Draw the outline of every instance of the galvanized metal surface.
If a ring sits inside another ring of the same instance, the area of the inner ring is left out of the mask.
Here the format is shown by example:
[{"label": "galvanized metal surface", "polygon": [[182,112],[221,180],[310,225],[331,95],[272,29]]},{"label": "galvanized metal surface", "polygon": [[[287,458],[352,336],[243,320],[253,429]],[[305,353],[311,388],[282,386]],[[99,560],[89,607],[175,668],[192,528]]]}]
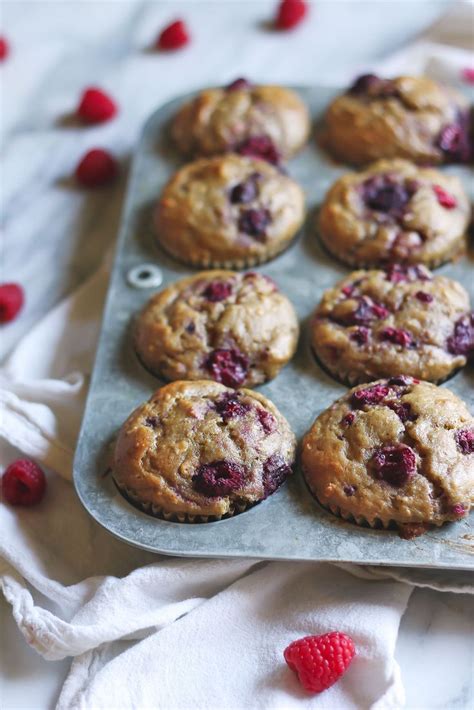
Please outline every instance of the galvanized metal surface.
[{"label": "galvanized metal surface", "polygon": [[[155,262],[163,271],[163,286],[192,272],[173,260],[155,246],[151,223],[151,209],[162,187],[179,163],[167,146],[167,124],[186,96],[161,107],[147,122],[135,156],[97,355],[74,466],[74,482],[81,501],[96,521],[120,539],[143,549],[173,555],[203,557],[250,557],[271,559],[349,561],[357,563],[459,569],[474,569],[474,532],[471,518],[430,532],[412,541],[401,540],[395,532],[364,529],[338,519],[324,510],[312,499],[299,472],[281,489],[264,502],[233,518],[213,523],[192,525],[161,521],[135,509],[118,492],[110,475],[105,474],[111,441],[128,414],[162,384],[143,369],[133,351],[130,340],[130,320],[153,292],[134,287],[127,278],[130,269]],[[285,253],[258,269],[273,277],[295,305],[302,325],[302,333],[297,355],[275,380],[260,388],[284,413],[300,438],[319,413],[347,390],[320,369],[310,352],[306,327],[308,318],[324,291],[349,271],[321,250],[313,230],[314,209],[331,183],[348,168],[330,163],[313,142],[289,166],[290,173],[306,190],[308,206],[307,225],[298,241]],[[438,272],[462,281],[474,300],[473,253],[469,257],[441,268]],[[474,373],[471,365],[444,385],[462,397],[472,411],[474,403]],[[326,87],[299,90],[316,121],[335,92]],[[445,171],[460,175],[471,195],[474,187],[471,170],[461,167],[447,167]]]}]

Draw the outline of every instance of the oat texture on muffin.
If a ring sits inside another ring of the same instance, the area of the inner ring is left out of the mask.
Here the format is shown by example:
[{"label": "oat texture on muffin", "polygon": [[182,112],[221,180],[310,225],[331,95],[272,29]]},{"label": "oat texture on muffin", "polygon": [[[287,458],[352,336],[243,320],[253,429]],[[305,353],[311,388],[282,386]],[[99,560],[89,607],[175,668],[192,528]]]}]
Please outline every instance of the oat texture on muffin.
[{"label": "oat texture on muffin", "polygon": [[112,468],[114,479],[119,489],[134,503],[148,513],[170,520],[182,522],[207,522],[236,514],[273,494],[291,473],[295,454],[295,437],[286,420],[273,403],[262,395],[251,390],[233,390],[212,381],[178,382],[164,386],[132,413],[121,428],[115,447]]},{"label": "oat texture on muffin", "polygon": [[347,91],[332,101],[325,115],[325,142],[330,151],[339,159],[356,165],[365,164],[381,158],[407,158],[417,163],[434,164],[457,162],[469,162],[472,158],[469,106],[467,100],[455,90],[423,76],[402,76],[392,79],[383,79],[371,73],[359,77]]},{"label": "oat texture on muffin", "polygon": [[172,136],[179,151],[187,156],[203,157],[232,151],[265,159],[275,164],[294,155],[307,141],[310,129],[310,120],[307,108],[299,96],[292,90],[277,86],[257,86],[242,78],[234,81],[222,88],[207,89],[188,102],[179,110],[172,123]]},{"label": "oat texture on muffin", "polygon": [[270,277],[254,272],[243,274],[231,271],[214,270],[197,274],[174,283],[150,299],[137,318],[134,331],[135,349],[140,360],[152,373],[167,380],[211,378],[230,387],[253,386],[274,378],[295,352],[299,330],[298,320],[292,305]]},{"label": "oat texture on muffin", "polygon": [[401,373],[439,383],[467,364],[467,359],[474,355],[474,317],[467,292],[461,284],[444,276],[436,276],[423,266],[393,265],[386,270],[355,271],[324,293],[310,324],[312,349],[323,367],[339,380],[350,385]]},{"label": "oat texture on muffin", "polygon": [[303,439],[302,461],[305,478],[311,491],[320,503],[340,517],[373,527],[397,526],[402,536],[411,537],[421,534],[431,527],[462,519],[467,515],[474,501],[474,419],[463,402],[447,389],[403,375],[356,387],[338,400],[318,417]]},{"label": "oat texture on muffin", "polygon": [[275,167],[260,159],[231,154],[199,160],[183,167],[168,182],[158,202],[155,214],[155,223],[158,242],[166,251],[179,260],[193,266],[227,268],[243,268],[267,261],[285,249],[290,243],[303,222],[305,212],[303,191],[298,184]]},{"label": "oat texture on muffin", "polygon": [[470,205],[460,180],[456,177],[431,168],[422,168],[404,160],[379,160],[362,172],[346,174],[337,180],[329,190],[321,207],[318,217],[318,230],[323,243],[330,253],[343,262],[355,266],[376,266],[391,262],[422,263],[432,268],[461,254],[466,247],[466,233],[470,219]]}]

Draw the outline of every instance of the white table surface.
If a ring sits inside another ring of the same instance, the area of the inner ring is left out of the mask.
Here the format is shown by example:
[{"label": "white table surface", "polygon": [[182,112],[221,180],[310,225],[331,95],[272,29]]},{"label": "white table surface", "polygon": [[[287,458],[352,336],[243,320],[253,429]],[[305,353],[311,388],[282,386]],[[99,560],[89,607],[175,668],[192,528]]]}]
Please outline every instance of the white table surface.
[{"label": "white table surface", "polygon": [[[82,151],[94,144],[108,145],[126,162],[144,117],[159,103],[189,88],[228,81],[241,75],[264,81],[307,84],[343,80],[346,76],[402,47],[441,13],[446,2],[320,1],[313,6],[310,20],[298,31],[284,36],[263,30],[260,23],[270,16],[274,2],[178,2],[4,2],[0,26],[12,43],[12,58],[0,68],[2,91],[2,281],[16,280],[26,287],[27,305],[20,319],[1,330],[0,354],[4,356],[31,326],[96,268],[116,233],[126,176],[113,188],[88,194],[74,188],[67,179]],[[415,590],[402,621],[396,655],[401,667],[409,708],[472,708],[474,702],[472,673],[474,653],[473,600],[469,596]],[[39,710],[53,707],[71,661],[45,662],[25,644],[2,597],[0,602],[0,706],[5,710],[20,708]],[[101,84],[119,98],[130,94],[128,67],[141,63],[141,85],[134,87],[133,107],[124,106],[117,121],[86,133],[58,120],[74,107],[80,90],[88,84]],[[178,15],[187,18],[195,39],[189,50],[165,57],[145,51],[161,26]]]}]

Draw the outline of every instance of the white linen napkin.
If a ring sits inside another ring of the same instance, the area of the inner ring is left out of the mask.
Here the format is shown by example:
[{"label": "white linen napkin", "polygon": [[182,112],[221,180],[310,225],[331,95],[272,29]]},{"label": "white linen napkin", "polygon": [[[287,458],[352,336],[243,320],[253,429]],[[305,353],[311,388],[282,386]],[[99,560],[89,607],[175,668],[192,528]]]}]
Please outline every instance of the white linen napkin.
[{"label": "white linen napkin", "polygon": [[[403,687],[394,653],[399,624],[414,585],[467,592],[473,589],[467,576],[404,570],[372,569],[309,563],[262,563],[246,560],[218,561],[173,560],[136,550],[115,540],[95,524],[83,510],[70,483],[72,459],[94,354],[109,267],[108,262],[71,297],[60,304],[22,339],[0,372],[0,461],[3,466],[21,452],[48,468],[48,494],[37,508],[22,511],[0,504],[0,587],[28,644],[48,660],[76,657],[58,703],[58,709],[75,708],[241,708],[245,707],[398,708],[403,704]],[[342,681],[321,696],[311,697],[303,692],[281,658],[285,645],[301,635],[341,630],[353,636],[359,655]],[[442,78],[458,76],[459,68],[470,64],[465,52],[423,43],[381,65],[381,72],[426,70]]]}]

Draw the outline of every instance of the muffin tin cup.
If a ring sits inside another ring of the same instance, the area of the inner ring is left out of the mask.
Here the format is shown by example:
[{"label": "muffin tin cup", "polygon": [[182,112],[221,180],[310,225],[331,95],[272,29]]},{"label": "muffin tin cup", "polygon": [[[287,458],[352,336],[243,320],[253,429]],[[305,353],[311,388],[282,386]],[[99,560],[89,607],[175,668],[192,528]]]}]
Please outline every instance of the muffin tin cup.
[{"label": "muffin tin cup", "polygon": [[[95,520],[116,537],[128,543],[153,552],[180,556],[293,560],[316,560],[455,569],[474,569],[474,536],[469,517],[442,527],[410,541],[400,539],[395,531],[358,526],[323,509],[312,497],[298,469],[281,488],[265,500],[226,519],[191,525],[185,518],[166,519],[163,510],[143,512],[118,492],[112,476],[102,475],[108,464],[108,445],[132,410],[150,396],[160,383],[142,367],[135,354],[129,324],[152,294],[152,290],[137,288],[126,279],[131,270],[145,264],[156,263],[164,277],[161,288],[194,272],[195,266],[188,268],[156,247],[156,236],[151,228],[153,207],[161,190],[176,169],[179,158],[168,150],[160,153],[167,124],[187,96],[168,103],[152,115],[146,125],[135,155],[93,373],[74,465],[74,482],[79,498]],[[292,361],[272,380],[257,388],[283,413],[299,440],[319,414],[343,394],[346,389],[317,365],[310,349],[307,324],[323,292],[342,278],[349,271],[322,249],[311,218],[304,227],[303,234],[268,262],[256,269],[273,278],[295,307],[302,327],[298,351]],[[331,183],[349,168],[331,160],[312,142],[288,164],[290,175],[305,188],[309,210],[320,203]],[[315,87],[297,90],[308,105],[316,122],[338,90]],[[443,267],[441,273],[462,282],[474,298],[473,262],[467,258]],[[449,388],[474,406],[474,371],[469,365],[449,381]],[[474,191],[474,182],[468,167],[452,166],[446,169],[459,175],[468,191]],[[240,268],[244,264],[209,264],[208,266]]]}]

